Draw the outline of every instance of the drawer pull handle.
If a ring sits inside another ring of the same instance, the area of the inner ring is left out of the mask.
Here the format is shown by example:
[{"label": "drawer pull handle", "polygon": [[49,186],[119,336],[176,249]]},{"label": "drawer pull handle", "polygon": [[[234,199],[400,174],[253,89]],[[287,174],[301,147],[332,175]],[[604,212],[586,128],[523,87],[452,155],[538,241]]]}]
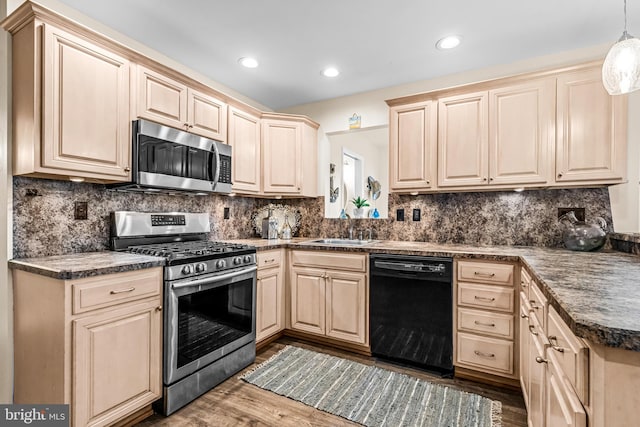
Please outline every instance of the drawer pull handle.
[{"label": "drawer pull handle", "polygon": [[557,345],[557,337],[555,336],[549,336],[548,339],[551,344],[551,347],[556,351],[561,352],[559,353],[564,353],[564,348]]},{"label": "drawer pull handle", "polygon": [[535,327],[533,325],[529,325],[529,330],[532,335],[537,336],[538,336],[538,332],[535,331]]},{"label": "drawer pull handle", "polygon": [[495,358],[495,354],[491,353],[485,353],[480,351],[474,350],[474,352],[477,356],[489,358]]},{"label": "drawer pull handle", "polygon": [[535,309],[536,310],[540,309],[541,307],[542,306],[537,306],[535,303],[537,302],[534,300],[530,300],[531,308]]},{"label": "drawer pull handle", "polygon": [[489,277],[490,278],[495,276],[495,273],[486,273],[482,272],[474,271],[474,275],[479,276],[485,277]]},{"label": "drawer pull handle", "polygon": [[488,298],[490,297],[485,297],[475,296],[473,297],[477,300],[488,301],[492,302],[496,300],[495,299],[494,297]]},{"label": "drawer pull handle", "polygon": [[126,293],[131,292],[135,290],[135,287],[130,287],[130,288],[119,290],[112,290],[111,289],[110,294],[114,295],[115,294]]},{"label": "drawer pull handle", "polygon": [[275,261],[275,259],[271,258],[273,259],[265,259],[264,261],[265,265],[267,263],[271,263]]},{"label": "drawer pull handle", "polygon": [[538,363],[548,363],[548,360],[543,358],[540,356],[536,356],[535,361]]},{"label": "drawer pull handle", "polygon": [[476,320],[477,321],[474,321],[475,324],[480,326],[495,327],[495,324],[493,323],[486,323],[480,322]]},{"label": "drawer pull handle", "polygon": [[525,283],[527,282],[521,281],[521,285],[523,288],[529,286]]}]

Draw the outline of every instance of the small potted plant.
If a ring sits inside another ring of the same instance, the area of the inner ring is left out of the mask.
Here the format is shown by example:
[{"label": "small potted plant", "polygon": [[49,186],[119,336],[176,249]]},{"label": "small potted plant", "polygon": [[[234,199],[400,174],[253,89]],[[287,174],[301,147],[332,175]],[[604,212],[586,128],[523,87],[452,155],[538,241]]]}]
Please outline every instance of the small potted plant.
[{"label": "small potted plant", "polygon": [[368,207],[370,206],[366,199],[364,199],[359,196],[353,199],[350,201],[354,204],[355,208],[353,212],[355,218],[363,218],[364,216],[364,207]]}]

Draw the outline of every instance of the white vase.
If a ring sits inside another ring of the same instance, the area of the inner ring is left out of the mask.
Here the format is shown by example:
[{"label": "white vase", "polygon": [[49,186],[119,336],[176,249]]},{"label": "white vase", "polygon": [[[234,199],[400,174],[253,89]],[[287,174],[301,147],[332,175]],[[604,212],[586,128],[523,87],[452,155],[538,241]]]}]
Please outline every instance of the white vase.
[{"label": "white vase", "polygon": [[354,217],[357,218],[363,218],[364,216],[364,208],[354,208],[353,213]]}]

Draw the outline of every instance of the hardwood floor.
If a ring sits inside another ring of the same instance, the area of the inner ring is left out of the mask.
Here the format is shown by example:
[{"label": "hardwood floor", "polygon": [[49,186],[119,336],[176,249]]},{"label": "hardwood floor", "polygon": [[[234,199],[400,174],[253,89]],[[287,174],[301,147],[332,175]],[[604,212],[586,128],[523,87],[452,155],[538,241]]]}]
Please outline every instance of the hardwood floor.
[{"label": "hardwood floor", "polygon": [[[238,379],[238,373],[177,412],[166,418],[156,414],[139,424],[137,426],[165,426],[169,427],[214,426],[293,426],[297,427],[310,426],[356,426],[360,425],[268,391],[264,390]],[[282,338],[268,346],[256,356],[256,364],[263,362],[279,351],[288,344],[326,353],[367,364],[381,367],[484,396],[492,399],[499,400],[503,403],[502,427],[517,427],[526,426],[526,412],[521,394],[517,391],[507,390],[462,379],[443,379],[419,370],[390,364],[376,359],[288,338]]]}]

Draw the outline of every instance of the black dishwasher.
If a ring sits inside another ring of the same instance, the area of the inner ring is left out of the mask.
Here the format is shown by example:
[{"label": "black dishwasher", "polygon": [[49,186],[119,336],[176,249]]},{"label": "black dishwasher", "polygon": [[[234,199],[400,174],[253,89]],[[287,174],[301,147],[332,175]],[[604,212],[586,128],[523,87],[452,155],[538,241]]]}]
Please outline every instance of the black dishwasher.
[{"label": "black dishwasher", "polygon": [[446,258],[396,255],[383,255],[371,254],[370,259],[370,338],[372,355],[438,372],[443,375],[453,374],[453,331],[452,258]]}]

